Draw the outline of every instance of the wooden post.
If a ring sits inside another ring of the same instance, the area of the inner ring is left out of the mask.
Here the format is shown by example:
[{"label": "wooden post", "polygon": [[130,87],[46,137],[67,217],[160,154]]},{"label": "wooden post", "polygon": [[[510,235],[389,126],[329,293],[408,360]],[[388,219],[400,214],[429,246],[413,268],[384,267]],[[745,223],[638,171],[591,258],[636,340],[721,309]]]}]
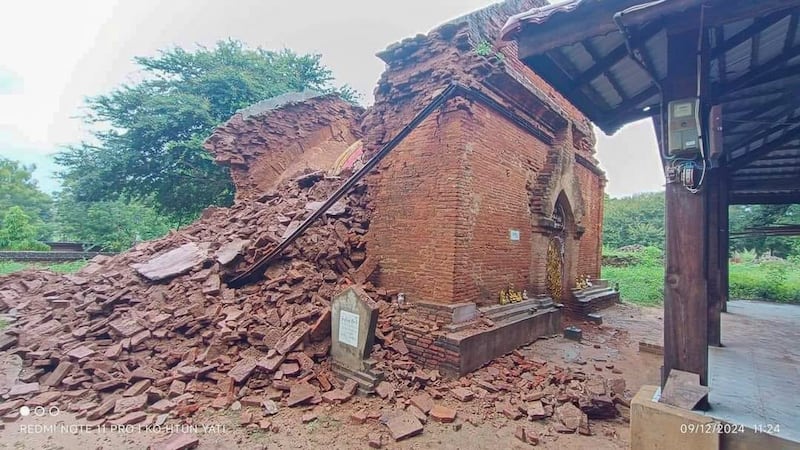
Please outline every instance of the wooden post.
[{"label": "wooden post", "polygon": [[707,233],[707,254],[706,259],[707,263],[708,317],[708,346],[720,346],[721,325],[722,289],[721,277],[721,238],[720,234],[721,212],[720,204],[722,200],[720,170],[713,170],[708,175],[706,187],[704,191],[706,201]]},{"label": "wooden post", "polygon": [[[708,347],[707,322],[708,312],[706,278],[706,203],[703,195],[690,193],[680,182],[669,180],[666,186],[666,259],[664,317],[664,356],[662,372],[662,387],[671,370],[676,369],[699,374],[701,385],[708,385]],[[668,74],[662,85],[665,104],[673,100],[696,97],[698,63],[696,58],[698,45],[699,26],[695,26],[690,30],[668,35]],[[697,11],[691,11],[687,16],[687,22],[696,21]]]},{"label": "wooden post", "polygon": [[720,312],[727,312],[727,304],[729,297],[729,253],[730,249],[729,232],[729,186],[728,173],[727,169],[723,169],[720,173],[720,186],[719,221],[719,250],[720,284],[721,288],[720,295]]}]

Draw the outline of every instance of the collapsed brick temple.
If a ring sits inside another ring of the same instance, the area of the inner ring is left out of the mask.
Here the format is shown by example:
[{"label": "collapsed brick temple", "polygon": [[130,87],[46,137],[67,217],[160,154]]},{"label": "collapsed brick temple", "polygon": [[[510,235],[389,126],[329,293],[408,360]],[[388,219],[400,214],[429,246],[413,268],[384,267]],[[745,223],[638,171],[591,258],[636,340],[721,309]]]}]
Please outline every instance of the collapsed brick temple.
[{"label": "collapsed brick temple", "polygon": [[[416,362],[450,373],[463,374],[508,351],[560,330],[562,304],[579,315],[589,313],[619,298],[600,278],[602,206],[605,177],[594,157],[595,136],[587,119],[519,60],[513,44],[495,51],[491,44],[509,15],[543,3],[537,0],[512,0],[460,17],[429,32],[391,46],[377,55],[388,65],[375,91],[375,104],[357,120],[359,110],[330,95],[294,95],[264,102],[241,112],[214,133],[206,145],[220,163],[231,166],[240,198],[256,198],[292,168],[330,169],[343,159],[353,160],[354,170],[383,146],[443,89],[454,83],[465,86],[409,133],[367,178],[372,216],[367,235],[367,272],[363,278],[405,300],[407,309],[402,322],[406,344]],[[593,279],[591,288],[577,281]],[[353,158],[353,148],[364,154]]]},{"label": "collapsed brick temple", "polygon": [[[515,47],[493,48],[499,29],[509,16],[544,2],[537,0],[509,0],[452,21],[378,53],[387,66],[375,90],[375,103],[366,110],[331,93],[291,92],[241,109],[213,132],[203,145],[219,164],[229,167],[237,192],[231,207],[210,207],[193,223],[114,256],[98,256],[75,274],[65,275],[30,269],[0,278],[0,311],[12,320],[0,334],[0,353],[17,355],[23,364],[16,384],[0,392],[12,400],[0,406],[4,420],[17,420],[16,407],[59,404],[88,418],[116,425],[140,424],[170,414],[183,421],[202,411],[261,405],[268,416],[276,413],[278,403],[290,407],[347,402],[358,388],[403,407],[421,391],[461,387],[475,379],[475,393],[502,402],[503,416],[555,417],[567,432],[591,433],[588,420],[616,417],[615,396],[624,393],[624,383],[608,390],[604,380],[527,357],[515,348],[560,332],[563,311],[582,317],[619,297],[598,278],[604,177],[594,157],[594,136],[587,119],[517,59]],[[342,315],[333,299],[356,289],[371,313],[359,356],[368,358],[343,370],[332,349]],[[272,428],[266,417],[255,424],[251,412],[242,412],[241,425]],[[519,398],[541,403],[520,412]]]}]

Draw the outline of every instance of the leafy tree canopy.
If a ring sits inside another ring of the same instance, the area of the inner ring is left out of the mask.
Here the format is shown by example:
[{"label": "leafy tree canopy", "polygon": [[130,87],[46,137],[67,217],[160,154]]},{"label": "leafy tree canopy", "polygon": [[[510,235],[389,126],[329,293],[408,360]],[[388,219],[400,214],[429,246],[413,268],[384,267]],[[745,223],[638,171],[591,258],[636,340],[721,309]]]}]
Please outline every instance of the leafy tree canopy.
[{"label": "leafy tree canopy", "polygon": [[[749,228],[753,228],[785,224],[800,224],[800,205],[737,205],[731,206],[729,219],[732,232],[741,231]],[[771,253],[783,257],[790,255],[800,256],[800,237],[789,237],[752,235],[731,240],[731,246],[733,250],[741,251],[746,250],[754,250],[758,254]]]},{"label": "leafy tree canopy", "polygon": [[664,192],[645,193],[623,198],[614,198],[606,197],[604,206],[603,241],[604,245],[613,248],[617,248],[629,245],[651,246],[663,249],[664,245]]},{"label": "leafy tree canopy", "polygon": [[20,206],[12,206],[7,210],[3,216],[2,226],[0,226],[0,249],[19,250],[17,251],[30,250],[49,250],[48,246],[37,241],[38,227],[32,223],[31,219]]},{"label": "leafy tree canopy", "polygon": [[[216,165],[211,156],[202,147],[202,143],[217,125],[225,121],[237,110],[262,100],[291,91],[311,89],[327,92],[337,91],[330,84],[333,78],[331,71],[321,64],[319,55],[299,55],[290,50],[273,51],[247,48],[240,41],[221,41],[213,48],[202,47],[193,51],[177,48],[162,52],[157,57],[139,57],[135,59],[143,73],[143,81],[124,85],[107,94],[89,99],[87,121],[97,126],[96,141],[71,147],[57,157],[57,162],[66,168],[61,174],[66,189],[79,201],[113,200],[121,196],[142,200],[152,200],[159,211],[184,222],[193,218],[204,208],[213,204],[229,205],[233,197],[233,187],[227,170]],[[353,91],[345,87],[337,92],[353,101]]]},{"label": "leafy tree canopy", "polygon": [[[631,245],[653,246],[663,250],[665,236],[664,219],[665,208],[664,201],[664,192],[638,194],[630,197],[618,198],[606,197],[604,205],[603,241],[605,247],[613,249]],[[750,228],[784,224],[800,224],[800,205],[732,205],[729,210],[730,231],[735,232]],[[731,249],[736,251],[753,250],[758,255],[770,252],[780,257],[800,256],[800,237],[762,236],[749,236],[730,240]]]},{"label": "leafy tree canopy", "polygon": [[32,176],[35,166],[25,166],[16,161],[0,157],[0,219],[14,206],[21,208],[29,219],[36,223],[40,223],[49,220],[51,201],[50,197],[39,189],[36,182]]},{"label": "leafy tree canopy", "polygon": [[111,201],[81,202],[67,197],[59,199],[56,208],[58,219],[58,232],[66,239],[100,246],[107,251],[124,251],[140,241],[153,239],[165,235],[173,226],[153,208],[142,202],[119,199]]}]

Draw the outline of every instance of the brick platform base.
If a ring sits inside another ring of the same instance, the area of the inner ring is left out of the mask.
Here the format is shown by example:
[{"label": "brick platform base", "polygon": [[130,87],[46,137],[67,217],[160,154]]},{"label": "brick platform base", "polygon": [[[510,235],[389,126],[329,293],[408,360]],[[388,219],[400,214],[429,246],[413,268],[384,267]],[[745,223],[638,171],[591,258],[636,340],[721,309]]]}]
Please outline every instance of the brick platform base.
[{"label": "brick platform base", "polygon": [[532,342],[541,337],[559,333],[561,326],[561,310],[555,307],[539,310],[534,310],[532,301],[529,309],[523,304],[514,304],[517,311],[496,322],[483,320],[478,316],[482,313],[472,304],[444,305],[417,303],[407,310],[401,324],[402,334],[411,356],[415,362],[429,369],[437,369],[442,374],[448,376],[461,376],[479,368],[491,360]]}]

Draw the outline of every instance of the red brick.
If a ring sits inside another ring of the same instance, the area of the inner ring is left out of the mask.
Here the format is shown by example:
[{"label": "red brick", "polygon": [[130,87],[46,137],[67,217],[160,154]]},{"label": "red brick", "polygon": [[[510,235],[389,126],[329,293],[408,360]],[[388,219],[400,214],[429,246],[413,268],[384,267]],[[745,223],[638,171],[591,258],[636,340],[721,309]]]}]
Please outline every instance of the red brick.
[{"label": "red brick", "polygon": [[430,412],[431,418],[435,421],[443,423],[450,423],[454,421],[457,413],[456,410],[438,404],[434,405]]}]

